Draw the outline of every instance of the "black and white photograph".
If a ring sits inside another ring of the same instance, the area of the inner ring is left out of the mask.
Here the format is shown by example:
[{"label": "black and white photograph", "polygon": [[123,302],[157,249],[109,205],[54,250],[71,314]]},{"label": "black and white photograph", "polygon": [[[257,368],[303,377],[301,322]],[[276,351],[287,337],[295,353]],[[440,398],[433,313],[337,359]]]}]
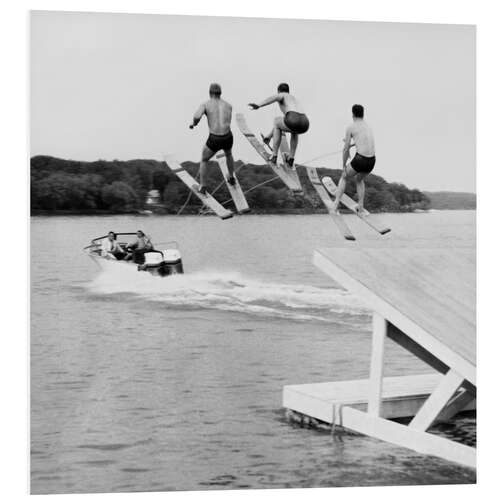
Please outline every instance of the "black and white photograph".
[{"label": "black and white photograph", "polygon": [[467,485],[476,484],[476,25],[386,22],[31,10],[29,16],[29,331],[29,487],[31,494],[55,494],[335,488],[364,486]]}]

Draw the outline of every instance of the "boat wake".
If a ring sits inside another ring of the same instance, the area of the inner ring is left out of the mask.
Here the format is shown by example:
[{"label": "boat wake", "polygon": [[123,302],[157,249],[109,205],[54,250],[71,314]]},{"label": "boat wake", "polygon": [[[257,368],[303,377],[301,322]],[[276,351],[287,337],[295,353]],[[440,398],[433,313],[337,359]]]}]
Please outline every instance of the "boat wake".
[{"label": "boat wake", "polygon": [[165,304],[171,309],[211,309],[243,313],[266,318],[270,317],[305,321],[310,320],[339,323],[349,319],[352,321],[352,316],[365,316],[368,312],[353,296],[342,290],[334,288],[325,288],[296,284],[280,284],[247,277],[239,273],[229,272],[201,272],[172,276],[161,280],[146,273],[138,273],[133,268],[131,273],[124,273],[123,267],[117,274],[110,270],[103,272],[90,283],[85,286],[90,293],[102,295],[123,294],[131,295],[134,299]]}]

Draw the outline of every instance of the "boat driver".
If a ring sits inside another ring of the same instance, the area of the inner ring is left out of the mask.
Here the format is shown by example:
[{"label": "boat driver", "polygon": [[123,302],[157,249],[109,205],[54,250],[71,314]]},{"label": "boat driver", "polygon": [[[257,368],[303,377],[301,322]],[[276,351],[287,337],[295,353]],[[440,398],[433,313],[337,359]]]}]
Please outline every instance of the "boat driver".
[{"label": "boat driver", "polygon": [[150,238],[142,231],[138,230],[136,234],[138,236],[134,242],[128,244],[126,248],[129,252],[125,258],[125,260],[132,260],[136,263],[141,265],[144,261],[144,253],[145,253],[154,249]]}]

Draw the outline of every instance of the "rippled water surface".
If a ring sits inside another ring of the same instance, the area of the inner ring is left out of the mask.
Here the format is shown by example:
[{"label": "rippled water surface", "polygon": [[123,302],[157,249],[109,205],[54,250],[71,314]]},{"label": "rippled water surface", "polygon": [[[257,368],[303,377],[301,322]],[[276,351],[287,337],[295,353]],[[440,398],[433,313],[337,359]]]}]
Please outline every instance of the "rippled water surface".
[{"label": "rippled water surface", "polygon": [[[288,424],[281,406],[282,385],[367,377],[370,346],[370,314],[357,299],[338,287],[311,264],[313,248],[342,244],[328,216],[310,216],[244,216],[223,222],[213,217],[130,217],[34,217],[31,224],[31,493],[101,492],[239,488],[262,488],[475,482],[475,472],[442,460],[421,455],[370,438],[346,434],[334,439],[327,433]],[[112,231],[134,231],[140,227],[156,241],[177,240],[181,247],[186,275],[160,279],[134,270],[102,273],[81,250],[91,238]],[[386,214],[383,218],[394,230],[384,241],[388,249],[403,245],[472,244],[475,237],[475,212],[434,212],[426,214]],[[387,375],[428,372],[427,368],[402,350],[388,343]],[[475,418],[466,416],[434,430],[463,442],[475,443]],[[358,238],[356,245],[377,244],[382,239],[354,217],[345,217]]]}]

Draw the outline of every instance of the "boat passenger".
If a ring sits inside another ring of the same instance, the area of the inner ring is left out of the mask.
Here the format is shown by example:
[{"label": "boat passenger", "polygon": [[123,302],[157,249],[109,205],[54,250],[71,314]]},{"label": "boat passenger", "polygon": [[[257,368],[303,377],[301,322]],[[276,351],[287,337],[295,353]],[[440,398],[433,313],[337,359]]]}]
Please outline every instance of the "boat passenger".
[{"label": "boat passenger", "polygon": [[137,237],[135,241],[129,244],[125,247],[130,251],[125,258],[127,260],[132,260],[138,264],[142,264],[144,261],[144,253],[154,250],[153,245],[150,238],[142,231],[138,229],[137,233]]},{"label": "boat passenger", "polygon": [[106,239],[101,242],[101,256],[107,258],[114,258],[117,260],[122,260],[125,256],[126,252],[121,248],[116,239],[116,234],[112,231],[110,231]]}]

